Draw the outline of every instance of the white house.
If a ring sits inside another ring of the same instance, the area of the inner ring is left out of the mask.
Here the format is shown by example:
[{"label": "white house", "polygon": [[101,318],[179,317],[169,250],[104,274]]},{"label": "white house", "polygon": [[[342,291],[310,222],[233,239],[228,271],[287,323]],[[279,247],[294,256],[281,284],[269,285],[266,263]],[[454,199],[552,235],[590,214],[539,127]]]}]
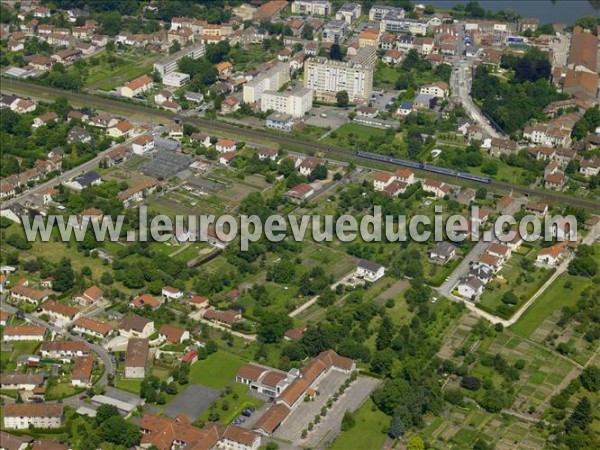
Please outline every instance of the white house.
[{"label": "white house", "polygon": [[451,190],[450,186],[449,186],[444,183],[437,180],[430,179],[426,179],[422,184],[423,191],[432,193],[435,197],[439,198],[443,198],[444,196],[449,194]]},{"label": "white house", "polygon": [[190,75],[185,73],[177,72],[171,72],[163,77],[162,82],[164,85],[172,87],[179,88],[186,84],[190,82]]},{"label": "white house", "polygon": [[134,154],[143,155],[148,152],[154,149],[155,144],[154,139],[151,135],[146,134],[138,137],[132,141],[132,149]]},{"label": "white house", "polygon": [[171,343],[178,344],[190,339],[190,334],[187,330],[173,326],[168,324],[163,324],[159,330],[159,339],[170,342]]},{"label": "white house", "polygon": [[541,249],[538,254],[536,261],[537,263],[550,266],[554,266],[558,265],[563,256],[565,252],[565,241],[564,241],[550,247]]},{"label": "white house", "polygon": [[480,295],[483,291],[484,284],[475,276],[472,275],[460,282],[458,286],[458,293],[461,297],[469,299],[473,299]]},{"label": "white house", "polygon": [[183,297],[183,292],[179,289],[170,286],[166,286],[162,288],[162,294],[166,299],[170,299],[177,300]]},{"label": "white house", "polygon": [[109,335],[113,328],[110,324],[98,321],[94,319],[86,317],[80,317],[71,323],[73,326],[72,331],[80,334],[84,334],[100,339],[104,339]]},{"label": "white house", "polygon": [[419,89],[421,94],[427,94],[435,96],[437,98],[442,98],[440,99],[446,98],[449,94],[449,88],[448,84],[442,81],[438,81],[440,82],[436,82],[423,86]]},{"label": "white house", "polygon": [[135,337],[146,338],[152,335],[155,331],[154,322],[140,316],[132,315],[124,318],[119,327],[119,334],[122,336],[131,338]]},{"label": "white house", "polygon": [[35,387],[43,385],[44,381],[44,375],[40,373],[38,374],[27,374],[19,372],[5,373],[0,374],[0,388],[7,390],[25,390],[30,391],[34,389]]},{"label": "white house", "polygon": [[216,150],[220,153],[231,152],[236,150],[237,143],[233,140],[229,139],[219,139],[216,144]]},{"label": "white house", "polygon": [[225,450],[256,450],[260,447],[261,441],[261,437],[253,432],[234,425],[228,425],[224,432],[219,443],[219,447]]},{"label": "white house", "polygon": [[361,259],[358,264],[355,271],[355,276],[370,282],[374,282],[382,278],[385,274],[385,267],[374,262],[363,259]]},{"label": "white house", "polygon": [[378,172],[374,175],[373,184],[375,191],[382,191],[395,180],[395,177],[391,174],[383,172]]}]

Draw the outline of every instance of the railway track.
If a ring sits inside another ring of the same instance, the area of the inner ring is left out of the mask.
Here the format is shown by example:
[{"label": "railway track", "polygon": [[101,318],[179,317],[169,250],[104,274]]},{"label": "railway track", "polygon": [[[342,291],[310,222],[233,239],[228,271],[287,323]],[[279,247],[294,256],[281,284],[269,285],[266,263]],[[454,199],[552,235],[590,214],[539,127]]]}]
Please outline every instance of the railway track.
[{"label": "railway track", "polygon": [[[45,98],[52,98],[63,97],[81,104],[110,112],[120,110],[135,116],[140,114],[157,119],[177,120],[204,128],[204,131],[213,131],[217,133],[242,135],[249,139],[268,140],[284,146],[293,147],[294,151],[300,150],[305,153],[320,152],[334,160],[336,155],[346,161],[353,161],[358,164],[368,161],[373,162],[368,158],[363,158],[343,148],[281,135],[276,135],[260,130],[242,127],[218,121],[195,117],[189,117],[179,114],[135,104],[92,93],[66,91],[25,81],[1,78],[1,90],[12,91],[23,94]],[[523,186],[493,180],[490,184],[486,184],[490,189],[505,193],[516,192],[531,197],[535,197],[551,204],[561,204],[581,207],[596,212],[600,212],[600,201],[574,197],[563,194],[533,189]],[[419,169],[413,169],[417,173],[425,174],[450,183],[457,181],[456,177],[439,174],[435,174]],[[387,168],[396,167],[393,163],[378,162],[378,167]]]}]

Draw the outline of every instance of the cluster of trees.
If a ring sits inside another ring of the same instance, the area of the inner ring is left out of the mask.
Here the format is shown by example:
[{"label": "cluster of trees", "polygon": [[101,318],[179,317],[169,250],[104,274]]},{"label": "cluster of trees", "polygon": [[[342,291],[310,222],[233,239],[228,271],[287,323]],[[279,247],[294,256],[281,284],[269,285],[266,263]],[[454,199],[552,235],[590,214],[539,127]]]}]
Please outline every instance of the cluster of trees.
[{"label": "cluster of trees", "polygon": [[589,277],[595,277],[598,273],[598,263],[594,257],[595,251],[593,247],[588,245],[582,245],[578,246],[576,255],[569,265],[568,270],[569,274],[578,276]]},{"label": "cluster of trees", "polygon": [[585,137],[586,135],[594,132],[596,128],[600,126],[600,108],[597,106],[588,109],[584,114],[583,117],[576,122],[573,128],[572,133],[572,137],[579,140]]},{"label": "cluster of trees", "polygon": [[157,376],[150,375],[143,379],[140,385],[140,397],[146,400],[147,403],[155,403],[159,405],[164,405],[167,399],[166,394],[173,395],[177,394],[178,390],[177,384],[174,382],[167,383],[166,381],[161,381]]},{"label": "cluster of trees", "polygon": [[[527,80],[522,82],[515,80],[508,82],[502,81],[497,77],[492,75],[485,66],[479,65],[476,70],[473,80],[471,93],[474,98],[481,102],[483,111],[490,117],[508,134],[513,134],[524,126],[530,120],[535,118],[544,119],[543,110],[549,103],[566,98],[566,94],[558,94],[555,89],[546,79],[538,78],[534,81]],[[529,64],[527,69],[523,69],[523,74],[537,73]]]},{"label": "cluster of trees", "polygon": [[515,81],[520,82],[529,81],[534,82],[540,79],[548,80],[551,74],[552,66],[548,58],[548,54],[535,47],[531,47],[524,55],[520,57],[512,53],[503,54],[501,60],[501,68],[514,70],[515,74]]}]

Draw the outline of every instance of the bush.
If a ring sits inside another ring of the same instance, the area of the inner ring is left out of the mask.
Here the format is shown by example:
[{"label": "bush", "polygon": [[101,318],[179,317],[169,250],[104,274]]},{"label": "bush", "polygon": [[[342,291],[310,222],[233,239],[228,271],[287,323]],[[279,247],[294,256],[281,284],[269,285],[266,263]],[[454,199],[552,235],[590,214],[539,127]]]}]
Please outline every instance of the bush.
[{"label": "bush", "polygon": [[481,383],[479,379],[477,377],[471,376],[466,376],[464,377],[463,377],[460,383],[461,387],[472,391],[476,391],[481,387]]}]

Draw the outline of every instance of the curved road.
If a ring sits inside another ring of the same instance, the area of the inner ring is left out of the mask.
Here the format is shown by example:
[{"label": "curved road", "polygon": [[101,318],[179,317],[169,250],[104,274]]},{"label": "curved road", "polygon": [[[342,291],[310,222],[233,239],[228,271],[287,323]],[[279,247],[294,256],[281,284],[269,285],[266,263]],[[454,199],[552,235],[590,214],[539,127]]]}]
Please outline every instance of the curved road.
[{"label": "curved road", "polygon": [[[45,321],[37,317],[30,314],[24,314],[25,318],[34,324],[42,326],[49,330],[74,341],[86,342],[94,352],[102,359],[105,369],[102,375],[96,384],[107,386],[108,384],[108,374],[115,375],[115,368],[111,356],[107,350],[100,345],[88,342],[88,341],[80,336],[72,334],[63,328],[52,325]],[[2,309],[7,311],[13,314],[17,313],[18,309],[4,301],[2,303]]]},{"label": "curved road", "polygon": [[[32,96],[49,97],[63,97],[81,104],[93,106],[106,111],[112,111],[121,110],[133,116],[142,114],[146,117],[152,117],[158,120],[178,120],[203,127],[204,131],[213,131],[218,134],[242,134],[248,138],[252,138],[272,141],[282,145],[293,146],[295,151],[299,149],[306,153],[318,151],[340,156],[347,160],[358,162],[365,160],[342,148],[323,144],[316,142],[310,142],[297,138],[273,134],[257,129],[244,128],[219,121],[213,121],[202,118],[190,117],[166,111],[148,107],[88,93],[66,91],[22,81],[2,78],[2,90],[10,91],[14,89],[18,92],[25,92]],[[493,181],[489,187],[505,192],[514,191],[529,196],[534,196],[550,203],[560,203],[600,211],[600,205],[597,201],[584,199],[561,194],[531,189],[525,186],[513,185],[508,183]],[[454,177],[441,175],[415,169],[416,173],[424,174],[451,183],[456,180]],[[382,163],[382,164],[397,167],[390,164]]]}]

